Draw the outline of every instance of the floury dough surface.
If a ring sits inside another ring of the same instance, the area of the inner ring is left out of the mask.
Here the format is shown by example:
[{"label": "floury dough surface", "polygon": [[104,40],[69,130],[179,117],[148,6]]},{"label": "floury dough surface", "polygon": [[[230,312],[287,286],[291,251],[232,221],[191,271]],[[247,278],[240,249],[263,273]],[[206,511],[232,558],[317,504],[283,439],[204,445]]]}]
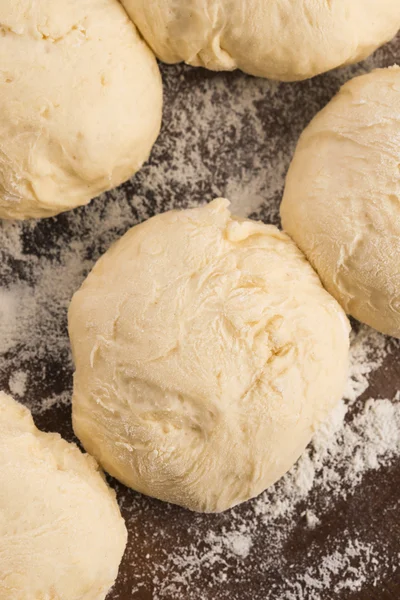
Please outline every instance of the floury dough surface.
[{"label": "floury dough surface", "polygon": [[341,304],[347,313],[384,333],[400,338],[400,66],[387,69],[380,69],[346,83],[335,97],[314,119],[302,134],[289,170],[281,210],[283,227],[303,251],[319,274],[326,288]]},{"label": "floury dough surface", "polygon": [[[383,600],[400,597],[399,578],[400,526],[398,515],[400,480],[400,424],[400,395],[400,342],[355,323],[351,341],[351,375],[347,392],[331,419],[287,475],[257,498],[218,515],[194,513],[135,492],[112,480],[130,535],[116,584],[106,600],[250,600]],[[72,360],[67,330],[67,310],[72,296],[103,253],[132,226],[168,209],[193,207],[219,196],[230,197],[232,213],[279,225],[279,207],[285,175],[302,130],[349,78],[376,68],[394,64],[400,55],[399,38],[362,64],[299,83],[279,84],[239,73],[216,73],[188,67],[161,65],[164,84],[164,119],[161,133],[146,164],[130,182],[83,207],[51,219],[34,222],[0,222],[0,386],[30,407],[39,429],[59,432],[70,441],[75,440],[71,428]]]},{"label": "floury dough surface", "polygon": [[274,226],[231,216],[228,201],[220,198],[201,208],[164,213],[130,230],[101,258],[73,298],[69,312],[69,328],[76,371],[74,376],[73,417],[74,431],[85,447],[111,474],[140,492],[202,512],[220,512],[255,496],[279,479],[297,460],[315,431],[342,397],[348,372],[349,323],[338,303],[323,289],[316,275],[294,243]]},{"label": "floury dough surface", "polygon": [[143,35],[160,59],[168,63],[184,62],[196,66],[202,66],[214,70],[231,70],[238,68],[254,75],[287,81],[299,80],[314,76],[331,69],[363,59],[394,37],[400,27],[400,4],[397,0],[254,0],[140,0],[122,0],[123,4]]},{"label": "floury dough surface", "polygon": [[127,533],[113,490],[108,487],[93,458],[83,454],[75,445],[68,443],[57,434],[44,433],[37,429],[27,408],[0,391],[0,600],[103,600],[116,579],[120,562],[126,545]]},{"label": "floury dough surface", "polygon": [[133,175],[147,159],[160,127],[162,98],[161,79],[154,56],[137,32],[117,0],[39,0],[13,0],[0,2],[0,218],[14,218],[47,217],[87,203],[100,193],[121,183]]}]

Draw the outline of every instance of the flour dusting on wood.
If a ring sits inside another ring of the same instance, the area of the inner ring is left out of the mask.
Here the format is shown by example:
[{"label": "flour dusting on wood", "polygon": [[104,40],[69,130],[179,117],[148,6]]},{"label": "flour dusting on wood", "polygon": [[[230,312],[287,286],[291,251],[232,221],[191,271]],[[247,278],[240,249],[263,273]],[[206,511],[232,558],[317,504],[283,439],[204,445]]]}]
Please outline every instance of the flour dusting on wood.
[{"label": "flour dusting on wood", "polygon": [[[295,466],[280,481],[256,499],[220,515],[199,515],[144,497],[114,482],[129,531],[129,542],[117,585],[109,596],[110,600],[245,600],[323,600],[328,597],[345,600],[350,592],[381,589],[397,579],[400,551],[397,501],[387,492],[398,469],[400,452],[400,398],[399,343],[357,324],[352,335],[350,377],[345,395]],[[362,64],[298,84],[278,84],[236,73],[212,74],[182,66],[162,68],[165,90],[164,125],[150,160],[130,182],[79,209],[53,219],[23,223],[0,222],[0,388],[29,405],[39,426],[74,439],[69,417],[73,367],[67,332],[67,309],[71,297],[99,256],[128,228],[160,211],[195,205],[221,195],[231,199],[233,212],[277,224],[284,178],[297,138],[304,126],[350,76],[394,62],[400,39]]]}]

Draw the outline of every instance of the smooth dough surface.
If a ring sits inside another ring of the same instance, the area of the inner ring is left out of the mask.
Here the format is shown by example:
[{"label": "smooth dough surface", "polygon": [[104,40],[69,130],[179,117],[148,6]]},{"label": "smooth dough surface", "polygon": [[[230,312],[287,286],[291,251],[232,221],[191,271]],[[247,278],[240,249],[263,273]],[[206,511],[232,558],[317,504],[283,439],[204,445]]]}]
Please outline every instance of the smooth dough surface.
[{"label": "smooth dough surface", "polygon": [[319,274],[327,290],[336,297],[347,313],[384,333],[400,338],[400,67],[393,67],[388,69],[381,69],[349,81],[303,132],[288,173],[281,211],[283,227],[304,252]]},{"label": "smooth dough surface", "polygon": [[162,101],[161,79],[154,55],[141,38],[117,0],[7,0],[0,3],[0,218],[16,218],[47,217],[89,202],[92,198],[130,178],[147,158],[160,128]]},{"label": "smooth dough surface", "polygon": [[230,216],[228,200],[218,199],[204,207],[159,215],[131,229],[101,258],[73,298],[69,313],[69,326],[76,368],[73,399],[73,422],[75,431],[85,447],[111,474],[138,491],[199,511],[221,511],[255,496],[283,475],[295,462],[312,437],[312,432],[341,396],[347,372],[349,325],[344,313],[335,300],[323,289],[317,276],[290,238],[273,226]]},{"label": "smooth dough surface", "polygon": [[231,70],[237,68],[254,75],[289,81],[308,78],[333,68],[363,59],[394,36],[400,27],[400,0],[181,0],[121,0],[143,35],[160,59],[169,63],[184,61],[195,66],[202,66],[214,70]]},{"label": "smooth dough surface", "polygon": [[36,429],[29,410],[0,391],[0,600],[103,600],[116,579],[119,565],[126,545],[127,533],[114,493],[107,485],[94,459],[84,454],[73,444],[68,443],[57,434],[44,433]]}]

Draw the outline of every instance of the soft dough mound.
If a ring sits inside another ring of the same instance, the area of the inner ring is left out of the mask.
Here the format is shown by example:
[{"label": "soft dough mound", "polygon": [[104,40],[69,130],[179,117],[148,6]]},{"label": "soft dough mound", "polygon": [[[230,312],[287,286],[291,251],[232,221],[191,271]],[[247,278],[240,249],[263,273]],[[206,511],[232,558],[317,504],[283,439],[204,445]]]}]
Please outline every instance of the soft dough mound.
[{"label": "soft dough mound", "polygon": [[129,14],[160,59],[169,63],[184,61],[195,66],[202,66],[214,70],[228,70],[239,68],[254,75],[289,81],[308,78],[333,68],[363,59],[394,36],[400,27],[400,0],[162,0],[122,0]]},{"label": "soft dough mound", "polygon": [[58,435],[40,432],[35,426],[30,411],[0,391],[0,600],[103,600],[116,579],[119,565],[126,545],[127,533],[113,491],[107,486],[94,460],[81,452],[74,444],[69,444]]},{"label": "soft dough mound", "polygon": [[204,207],[159,215],[127,232],[98,262],[78,292],[74,295],[69,314],[70,333],[76,367],[73,401],[74,430],[84,445],[110,473],[136,490],[199,511],[221,511],[259,494],[292,466],[310,440],[315,426],[323,419],[341,396],[347,371],[349,324],[340,306],[322,287],[318,278],[294,243],[274,226],[231,217],[226,199],[219,199]]},{"label": "soft dough mound", "polygon": [[16,218],[47,217],[87,203],[98,194],[118,185],[132,176],[147,158],[160,129],[162,96],[161,79],[154,55],[141,38],[117,0],[7,0],[0,3],[0,218]]},{"label": "soft dough mound", "polygon": [[334,295],[348,313],[384,333],[400,337],[400,67],[393,67],[376,71],[349,81],[336,96],[314,119],[302,134],[289,170],[281,210],[283,227],[305,253],[330,293]]}]

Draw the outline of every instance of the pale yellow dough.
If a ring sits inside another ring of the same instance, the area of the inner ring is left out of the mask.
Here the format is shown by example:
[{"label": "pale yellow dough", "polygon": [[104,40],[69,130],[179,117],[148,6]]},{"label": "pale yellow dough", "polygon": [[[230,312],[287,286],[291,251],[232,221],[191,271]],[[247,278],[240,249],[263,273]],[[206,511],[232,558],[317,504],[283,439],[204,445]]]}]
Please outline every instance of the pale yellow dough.
[{"label": "pale yellow dough", "polygon": [[308,78],[333,68],[363,59],[393,37],[400,28],[400,0],[149,0],[122,0],[123,4],[143,35],[160,59],[169,63],[184,61],[195,66],[202,66],[214,70],[231,70],[237,68],[254,75],[289,81]]},{"label": "pale yellow dough", "polygon": [[57,434],[44,433],[35,428],[30,411],[0,391],[0,600],[103,600],[116,579],[119,565],[126,545],[127,533],[114,493],[107,485],[93,458],[83,454],[74,444],[69,444]]},{"label": "pale yellow dough", "polygon": [[350,80],[334,98],[314,119],[302,134],[289,170],[281,210],[283,227],[304,252],[319,274],[327,290],[337,298],[347,313],[384,333],[400,338],[400,67],[387,68]]},{"label": "pale yellow dough", "polygon": [[147,158],[160,129],[162,101],[161,79],[154,55],[139,35],[117,0],[8,0],[0,2],[0,218],[19,219],[50,216],[87,203],[98,194],[118,185],[132,176]]},{"label": "pale yellow dough", "polygon": [[347,372],[349,324],[340,306],[322,287],[317,276],[290,238],[273,226],[230,216],[228,200],[218,199],[204,207],[159,215],[130,230],[101,258],[73,298],[69,313],[69,328],[76,368],[73,399],[73,422],[75,431],[85,447],[111,474],[138,491],[199,511],[221,511],[255,496],[282,476],[294,463],[309,442],[315,429],[341,397]]}]

